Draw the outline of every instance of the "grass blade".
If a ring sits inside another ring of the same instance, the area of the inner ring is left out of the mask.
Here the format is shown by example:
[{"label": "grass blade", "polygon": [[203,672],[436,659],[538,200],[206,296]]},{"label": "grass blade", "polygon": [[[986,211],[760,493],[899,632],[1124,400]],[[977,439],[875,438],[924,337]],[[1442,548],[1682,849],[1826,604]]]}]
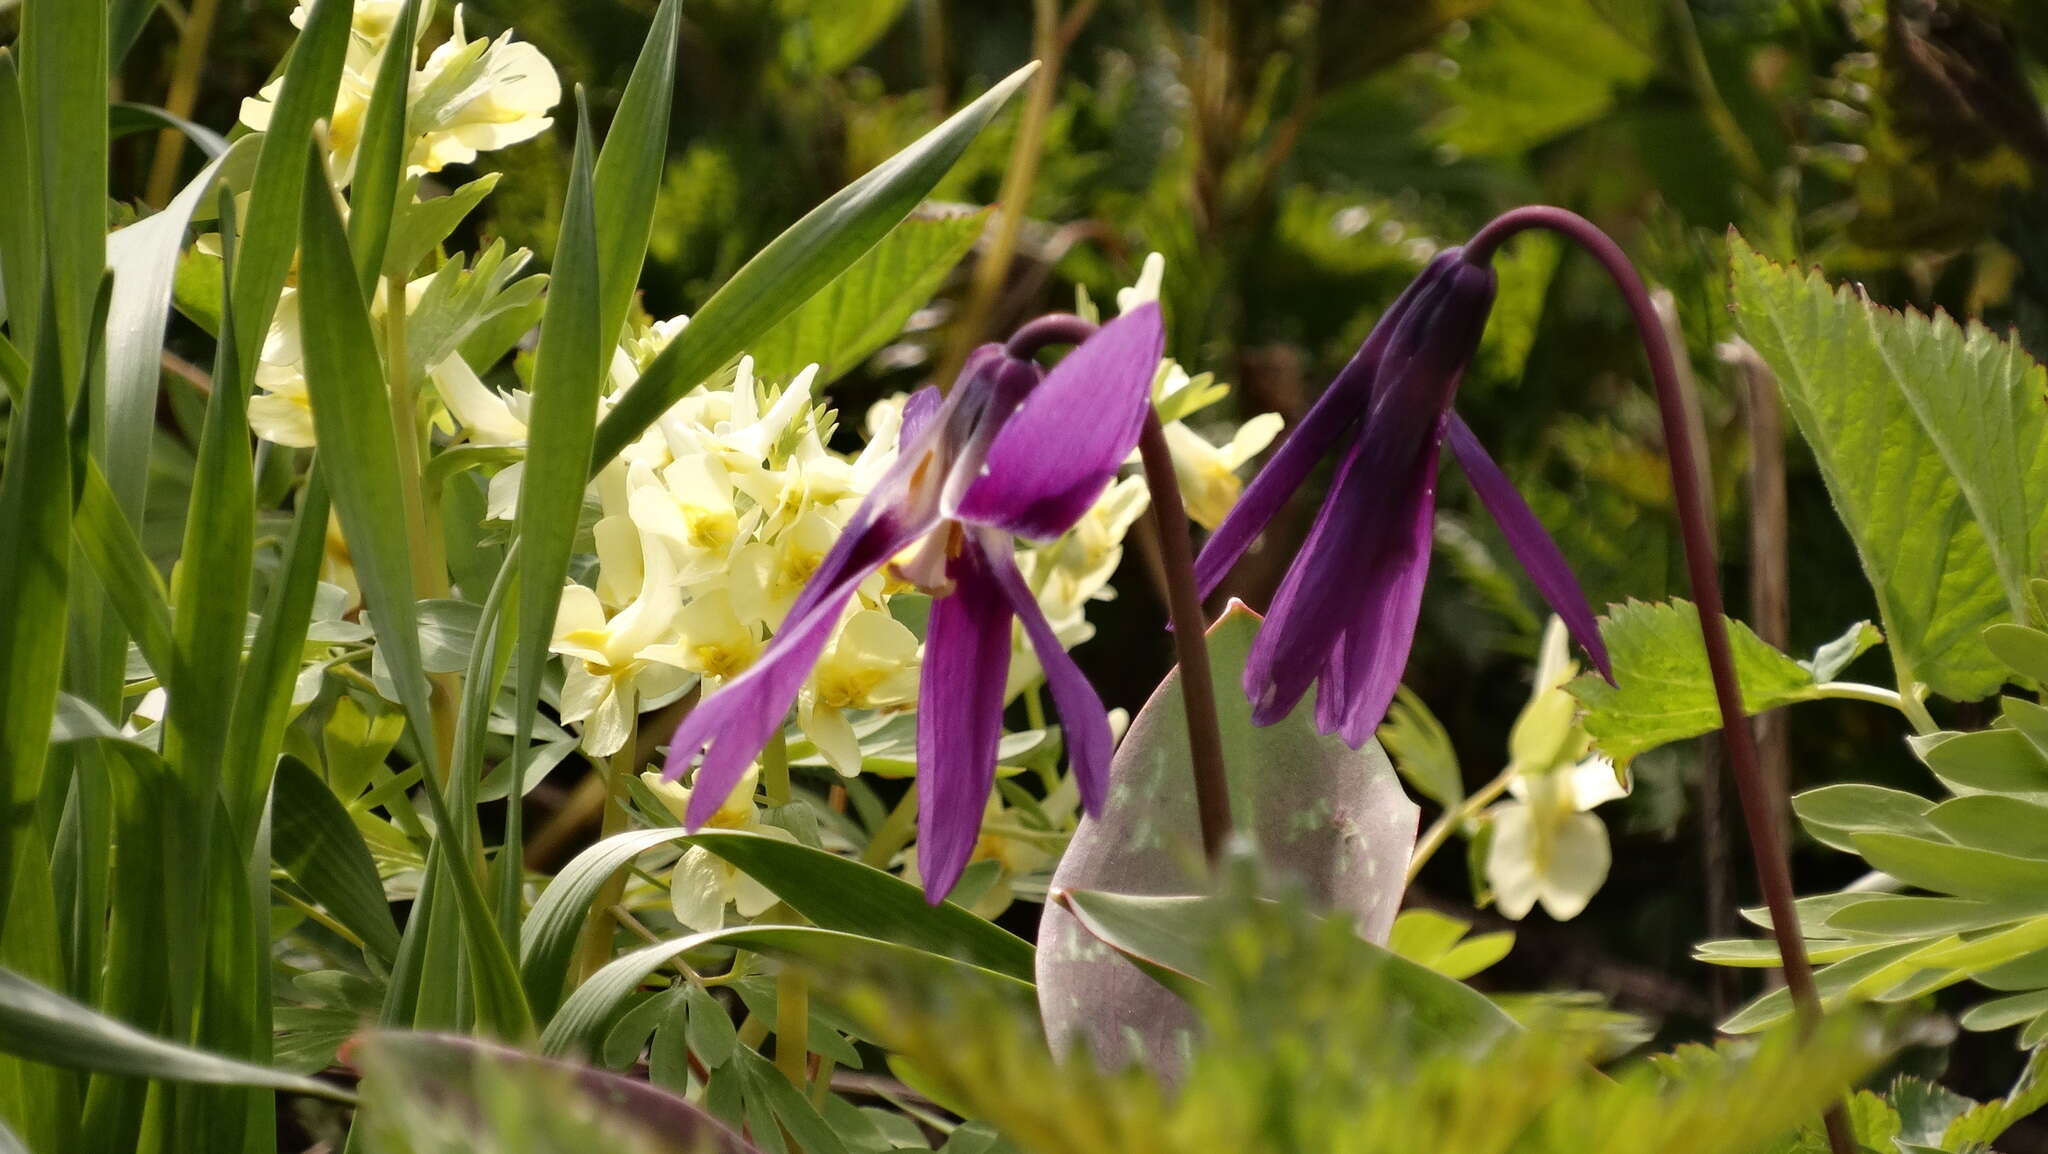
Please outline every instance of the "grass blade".
[{"label": "grass blade", "polygon": [[68,3],[34,3],[23,8],[21,29],[23,97],[31,146],[29,172],[32,189],[39,195],[39,229],[47,256],[60,363],[68,390],[83,385],[93,297],[105,267],[105,206],[108,188],[108,74],[105,0],[74,0]]},{"label": "grass blade", "polygon": [[593,178],[597,228],[597,260],[600,276],[598,334],[607,342],[617,342],[640,277],[652,229],[654,210],[666,163],[681,8],[680,0],[662,0],[596,161]]},{"label": "grass blade", "polygon": [[599,427],[592,462],[593,471],[609,462],[686,392],[744,351],[758,337],[824,287],[888,234],[927,194],[993,116],[1038,67],[1035,62],[1016,71],[901,152],[845,187],[769,243],[703,304],[688,325],[619,400]]},{"label": "grass blade", "polygon": [[72,526],[79,553],[86,560],[108,596],[112,606],[162,684],[169,686],[175,677],[176,662],[169,594],[153,562],[148,558],[129,518],[123,515],[114,491],[95,460],[84,462],[85,476]]},{"label": "grass blade", "polygon": [[368,296],[380,273],[391,232],[395,208],[405,176],[409,95],[421,0],[407,0],[399,14],[379,68],[364,119],[350,195],[349,238],[356,258],[359,287]]},{"label": "grass blade", "polygon": [[32,206],[35,202],[26,114],[14,51],[0,47],[0,203],[19,207],[14,211],[0,213],[0,298],[4,298],[5,312],[15,343],[33,351],[36,321],[39,314],[43,261],[42,238]]},{"label": "grass blade", "polygon": [[72,1069],[97,1071],[191,1083],[274,1089],[352,1103],[353,1095],[335,1085],[187,1047],[141,1031],[54,992],[9,969],[0,969],[0,1050],[36,1061]]}]

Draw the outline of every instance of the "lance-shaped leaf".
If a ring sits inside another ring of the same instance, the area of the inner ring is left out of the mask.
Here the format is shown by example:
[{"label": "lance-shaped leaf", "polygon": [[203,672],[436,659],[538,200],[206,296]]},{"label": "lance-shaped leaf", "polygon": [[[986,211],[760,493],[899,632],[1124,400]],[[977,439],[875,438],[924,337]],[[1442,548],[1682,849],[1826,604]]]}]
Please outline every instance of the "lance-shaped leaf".
[{"label": "lance-shaped leaf", "polygon": [[640,277],[652,229],[655,204],[665,169],[682,0],[662,0],[595,163],[591,189],[595,200],[597,263],[599,278],[597,331],[608,347],[618,339]]},{"label": "lance-shaped leaf", "polygon": [[59,359],[68,390],[83,387],[93,298],[105,267],[106,201],[108,193],[107,51],[104,3],[28,4],[22,12],[20,30],[22,95],[30,144],[28,174],[35,207],[11,202],[8,213],[32,213],[48,263],[47,291],[53,293],[52,322],[57,326]]},{"label": "lance-shaped leaf", "polygon": [[1037,68],[1035,62],[1015,72],[901,152],[845,187],[768,244],[693,314],[692,321],[646,370],[601,423],[591,464],[594,469],[610,461],[690,389],[746,350],[759,336],[814,295],[884,237],[923,199],[990,119]]},{"label": "lance-shaped leaf", "polygon": [[1769,363],[1820,469],[1873,588],[1903,684],[1916,680],[1949,697],[1974,700],[1997,689],[2005,672],[1984,645],[1983,628],[2003,620],[2026,620],[2025,587],[2048,557],[2048,375],[2019,348],[1978,325],[1879,308],[1847,287],[1830,287],[1821,276],[1773,265],[1735,236],[1730,243],[1737,317],[1744,336]]},{"label": "lance-shaped leaf", "polygon": [[[1355,752],[1337,737],[1315,732],[1313,693],[1289,716],[1269,728],[1252,725],[1250,703],[1239,693],[1223,692],[1217,706],[1237,831],[1254,838],[1261,859],[1271,871],[1297,879],[1317,903],[1353,918],[1364,937],[1383,943],[1397,911],[1419,814],[1376,741]],[[1118,897],[1199,895],[1200,848],[1181,684],[1176,671],[1166,679],[1134,720],[1111,765],[1109,806],[1101,819],[1084,819],[1053,875],[1052,891],[1089,890]],[[1179,1035],[1193,1027],[1192,1013],[1184,1003],[1085,929],[1067,908],[1049,905],[1040,923],[1036,972],[1041,1012],[1049,1038],[1061,1048],[1081,1038],[1108,1061],[1127,1056],[1136,1039],[1148,1066],[1163,1073],[1178,1069]],[[1212,675],[1219,686],[1237,686],[1260,619],[1235,601],[1208,633]]]}]

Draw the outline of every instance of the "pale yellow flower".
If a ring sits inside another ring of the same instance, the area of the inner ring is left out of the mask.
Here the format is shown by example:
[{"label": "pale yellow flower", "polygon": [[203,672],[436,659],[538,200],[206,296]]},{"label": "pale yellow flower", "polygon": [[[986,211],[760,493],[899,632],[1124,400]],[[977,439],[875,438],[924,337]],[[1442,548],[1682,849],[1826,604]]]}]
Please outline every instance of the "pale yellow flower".
[{"label": "pale yellow flower", "polygon": [[[752,919],[766,912],[778,900],[772,892],[710,851],[694,846],[685,850],[671,870],[671,909],[681,926],[700,933],[723,927],[728,904],[734,907],[743,919]],[[796,840],[787,830],[762,822],[755,801],[759,767],[751,767],[706,823],[704,828],[743,831],[787,842]],[[643,772],[642,780],[680,822],[685,820],[692,789],[679,783],[664,781],[658,771]]]},{"label": "pale yellow flower", "polygon": [[869,609],[851,613],[821,657],[798,701],[798,724],[829,764],[844,776],[858,774],[862,760],[857,740],[845,710],[896,708],[914,702],[917,696],[919,643],[915,634],[885,611]]},{"label": "pale yellow flower", "polygon": [[513,41],[509,30],[494,40],[468,39],[461,5],[454,8],[454,37],[434,50],[412,79],[411,129],[417,137],[409,153],[409,173],[415,175],[436,172],[449,165],[470,163],[482,152],[498,150],[528,140],[552,126],[548,113],[562,98],[561,84],[553,67],[532,44]]},{"label": "pale yellow flower", "polygon": [[1234,506],[1243,488],[1236,471],[1265,449],[1279,432],[1283,422],[1278,414],[1269,413],[1256,416],[1239,427],[1224,446],[1216,446],[1178,420],[1163,426],[1176,477],[1189,517],[1202,527],[1214,530]]},{"label": "pale yellow flower", "polygon": [[660,647],[677,613],[680,600],[665,549],[642,542],[645,573],[639,596],[616,614],[608,615],[595,589],[570,582],[563,591],[551,650],[565,657],[560,716],[565,724],[582,723],[582,747],[594,756],[608,756],[622,748],[632,732],[642,700],[664,696],[682,687],[688,673],[660,658]]}]

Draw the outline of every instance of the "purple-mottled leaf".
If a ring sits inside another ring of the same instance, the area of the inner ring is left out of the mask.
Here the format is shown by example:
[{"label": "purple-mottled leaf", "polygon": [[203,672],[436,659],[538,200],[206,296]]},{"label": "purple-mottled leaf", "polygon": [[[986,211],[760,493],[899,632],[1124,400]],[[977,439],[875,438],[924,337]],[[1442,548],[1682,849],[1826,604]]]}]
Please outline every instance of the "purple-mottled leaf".
[{"label": "purple-mottled leaf", "polygon": [[988,532],[984,544],[998,582],[1043,668],[1065,735],[1070,765],[1077,781],[1085,813],[1101,815],[1107,794],[1109,766],[1114,744],[1105,708],[1098,694],[1059,641],[1038,602],[1015,565],[1007,536]]},{"label": "purple-mottled leaf", "polygon": [[965,492],[958,516],[1031,539],[1046,540],[1064,533],[1094,504],[1138,441],[1163,347],[1163,330],[1157,304],[1146,304],[1109,323],[1061,360],[1006,422],[987,453],[987,471]]},{"label": "purple-mottled leaf", "polygon": [[1545,601],[1559,616],[1595,666],[1611,684],[1613,675],[1609,656],[1586,598],[1568,562],[1520,494],[1462,419],[1454,412],[1450,418],[1446,439],[1453,455],[1481,500],[1503,532],[1510,547]]},{"label": "purple-mottled leaf", "polygon": [[947,568],[954,590],[932,602],[921,675],[917,728],[919,810],[918,862],[928,901],[938,904],[960,878],[977,839],[987,801],[993,786],[996,756],[1002,730],[1002,706],[1011,646],[1011,608],[978,541],[971,539]]},{"label": "purple-mottled leaf", "polygon": [[[1396,914],[1419,813],[1376,743],[1356,751],[1315,731],[1308,704],[1270,727],[1254,727],[1245,699],[1225,692],[1218,706],[1236,830],[1253,838],[1268,869],[1297,878],[1315,900],[1354,919],[1362,935],[1383,944]],[[1191,785],[1184,710],[1178,672],[1170,674],[1136,717],[1111,763],[1109,805],[1102,817],[1083,820],[1052,878],[1052,891],[1088,890],[1131,895],[1198,894],[1201,849]],[[1121,955],[1089,934],[1065,908],[1049,903],[1041,921],[1037,967],[1040,1008],[1049,1039],[1061,1050],[1081,1041],[1110,1063],[1136,1057],[1169,1078],[1178,1070],[1184,1034],[1194,1022],[1187,1006]],[[1235,601],[1208,633],[1212,675],[1220,685],[1237,681],[1259,625],[1257,615]]]},{"label": "purple-mottled leaf", "polygon": [[1419,275],[1383,314],[1363,344],[1245,488],[1233,508],[1208,539],[1197,560],[1196,575],[1202,597],[1208,597],[1324,457],[1335,451],[1344,433],[1358,424],[1369,408],[1388,343],[1420,293],[1442,276],[1448,258],[1442,255]]},{"label": "purple-mottled leaf", "polygon": [[588,1128],[588,1136],[601,1136],[651,1154],[757,1154],[756,1148],[720,1120],[681,1097],[645,1082],[569,1061],[541,1058],[507,1047],[460,1035],[374,1030],[351,1043],[351,1060],[364,1070],[366,1096],[381,1119],[371,1119],[372,1127],[439,1117],[461,1119],[477,1127],[478,1148],[495,1148],[490,1131],[501,1112],[490,1108],[507,1094],[549,1102],[549,1110],[566,1112],[568,1120]]}]

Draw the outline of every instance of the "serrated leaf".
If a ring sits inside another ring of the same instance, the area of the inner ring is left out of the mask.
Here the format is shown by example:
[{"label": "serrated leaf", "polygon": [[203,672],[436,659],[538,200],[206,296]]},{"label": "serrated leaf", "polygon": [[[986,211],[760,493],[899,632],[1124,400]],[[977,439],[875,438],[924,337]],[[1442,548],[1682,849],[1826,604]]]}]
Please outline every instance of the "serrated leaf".
[{"label": "serrated leaf", "polygon": [[[1719,729],[1721,722],[1697,612],[1690,602],[1645,603],[1634,601],[1612,607],[1601,621],[1601,634],[1609,649],[1615,677],[1614,685],[1595,674],[1580,675],[1567,688],[1587,709],[1584,725],[1602,752],[1621,764],[1650,749]],[[1812,672],[1763,641],[1741,621],[1728,620],[1728,631],[1745,710],[1753,714],[1822,695]]]},{"label": "serrated leaf", "polygon": [[1792,414],[1814,454],[1872,586],[1903,680],[1918,680],[1942,695],[1969,701],[1994,691],[2006,676],[1981,636],[1986,625],[2026,616],[2025,590],[2048,546],[2048,376],[2014,344],[2001,341],[1981,325],[1878,308],[1846,287],[1831,288],[1822,277],[1773,265],[1736,236],[1730,243],[1736,312],[1742,333],[1773,368]]},{"label": "serrated leaf", "polygon": [[940,216],[912,216],[792,314],[784,318],[750,347],[757,375],[770,380],[788,380],[810,363],[820,365],[814,388],[822,390],[896,335],[914,311],[925,304],[948,272],[970,251],[989,219],[989,209],[975,212]]}]

